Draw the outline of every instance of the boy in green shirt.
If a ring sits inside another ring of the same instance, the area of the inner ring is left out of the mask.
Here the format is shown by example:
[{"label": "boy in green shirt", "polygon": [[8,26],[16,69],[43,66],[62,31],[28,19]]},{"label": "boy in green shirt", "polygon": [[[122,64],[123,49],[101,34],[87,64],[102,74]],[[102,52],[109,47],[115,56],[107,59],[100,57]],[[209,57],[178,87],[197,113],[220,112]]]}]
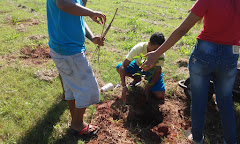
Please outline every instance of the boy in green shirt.
[{"label": "boy in green shirt", "polygon": [[150,37],[150,41],[148,42],[141,42],[134,46],[128,54],[123,62],[118,64],[116,68],[117,68],[117,72],[119,73],[121,78],[122,92],[122,99],[125,103],[126,99],[126,94],[128,90],[127,85],[126,87],[125,77],[127,76],[133,78],[133,81],[129,85],[136,86],[134,85],[141,81],[141,76],[137,75],[136,74],[136,73],[140,73],[146,75],[148,78],[150,74],[151,75],[145,88],[145,93],[147,97],[147,101],[148,100],[150,92],[152,92],[155,97],[159,99],[164,99],[165,91],[165,85],[163,79],[162,68],[161,68],[164,64],[164,54],[160,57],[158,62],[157,62],[155,67],[151,71],[153,72],[143,72],[141,68],[140,67],[139,61],[138,59],[134,59],[135,56],[139,56],[142,52],[143,56],[149,52],[156,50],[159,46],[163,44],[165,40],[164,36],[162,33],[156,32]]}]

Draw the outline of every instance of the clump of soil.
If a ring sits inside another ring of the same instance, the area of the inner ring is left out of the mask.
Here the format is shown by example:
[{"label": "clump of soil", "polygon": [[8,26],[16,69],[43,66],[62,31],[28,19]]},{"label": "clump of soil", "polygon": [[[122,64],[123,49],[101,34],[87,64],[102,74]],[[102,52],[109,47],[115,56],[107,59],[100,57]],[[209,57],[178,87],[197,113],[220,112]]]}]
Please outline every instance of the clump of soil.
[{"label": "clump of soil", "polygon": [[188,59],[185,59],[181,58],[183,59],[178,59],[175,63],[177,64],[179,68],[177,70],[178,73],[182,73],[183,74],[188,75],[189,72],[188,67]]},{"label": "clump of soil", "polygon": [[26,6],[19,4],[21,5],[18,5],[19,8],[24,8],[22,9],[28,8]]},{"label": "clump of soil", "polygon": [[43,69],[45,70],[39,70],[34,73],[35,77],[41,80],[50,81],[51,81],[57,77],[58,76],[58,72],[57,69],[49,70]]},{"label": "clump of soil", "polygon": [[41,39],[45,39],[49,37],[45,35],[32,35],[34,36],[29,36],[28,39],[32,40],[36,40],[36,41]]},{"label": "clump of soil", "polygon": [[47,46],[43,47],[40,45],[34,46],[36,45],[30,45],[32,46],[27,46],[20,50],[21,55],[20,57],[21,59],[30,61],[34,64],[41,64],[45,62],[51,58],[50,54],[50,50]]},{"label": "clump of soil", "polygon": [[188,59],[179,59],[175,62],[177,63],[179,67],[188,67]]},{"label": "clump of soil", "polygon": [[41,47],[40,45],[34,46],[36,45],[31,45],[33,46],[28,46],[22,49],[21,52],[24,55],[20,57],[22,58],[26,58],[24,59],[31,58],[51,58],[50,53],[50,49],[47,47]]}]

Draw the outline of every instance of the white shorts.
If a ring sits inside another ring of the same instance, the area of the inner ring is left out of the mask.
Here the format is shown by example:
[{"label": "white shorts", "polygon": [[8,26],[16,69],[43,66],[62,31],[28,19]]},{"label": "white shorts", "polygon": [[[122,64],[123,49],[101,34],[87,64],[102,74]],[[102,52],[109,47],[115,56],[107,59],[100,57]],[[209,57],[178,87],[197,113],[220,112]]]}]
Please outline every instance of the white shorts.
[{"label": "white shorts", "polygon": [[62,78],[62,80],[65,92],[65,99],[68,100],[74,100],[75,98],[75,104],[76,108],[84,108],[97,103],[99,102],[99,87],[90,65],[87,60],[84,52],[72,55],[61,55],[55,52],[54,50],[50,49],[50,54]]}]

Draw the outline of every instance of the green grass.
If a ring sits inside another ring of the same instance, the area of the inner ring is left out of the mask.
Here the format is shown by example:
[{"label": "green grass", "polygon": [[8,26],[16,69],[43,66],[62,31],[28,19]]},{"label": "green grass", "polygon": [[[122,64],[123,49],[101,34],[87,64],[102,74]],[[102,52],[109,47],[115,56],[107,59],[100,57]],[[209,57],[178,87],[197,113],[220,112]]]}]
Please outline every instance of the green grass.
[{"label": "green grass", "polygon": [[59,101],[60,97],[59,98],[60,89],[56,89],[56,87],[60,87],[60,82],[56,79],[51,83],[39,80],[35,78],[33,74],[36,69],[26,66],[22,65],[17,62],[12,64],[1,68],[0,74],[5,76],[0,78],[0,81],[2,84],[0,91],[1,93],[1,105],[0,109],[1,113],[1,118],[4,122],[0,124],[1,130],[1,136],[3,139],[8,141],[12,139],[17,140],[16,138],[18,138],[25,134],[25,132],[32,127],[36,126],[36,120],[41,120],[46,112],[54,105]]},{"label": "green grass", "polygon": [[[57,78],[50,82],[37,79],[34,74],[37,70],[46,69],[52,69],[55,67],[52,61],[42,65],[31,65],[18,58],[21,49],[27,46],[36,45],[47,46],[48,41],[46,13],[46,0],[36,0],[32,1],[26,0],[0,0],[0,44],[0,81],[1,85],[0,92],[0,142],[9,143],[72,143],[77,142],[68,135],[68,124],[70,116],[67,105],[61,98],[62,89],[59,79]],[[106,83],[110,82],[114,84],[120,83],[120,78],[115,69],[115,66],[124,59],[126,55],[133,46],[139,42],[144,41],[148,41],[151,34],[158,31],[163,33],[167,39],[171,33],[183,20],[188,15],[188,11],[195,1],[187,0],[151,0],[147,1],[129,0],[124,1],[120,0],[96,0],[87,2],[87,7],[103,12],[107,17],[107,25],[111,20],[116,8],[120,9],[106,37],[105,46],[101,47],[99,71],[101,79]],[[165,58],[166,62],[163,68],[164,78],[165,81],[169,80],[178,81],[187,78],[189,75],[181,74],[176,70],[179,68],[175,61],[181,58],[188,58],[196,41],[196,37],[202,28],[201,25],[197,25],[187,33],[176,45],[176,49],[168,51]],[[103,28],[90,20],[87,16],[85,19],[94,34],[100,34]],[[86,121],[90,121],[94,114],[96,107],[92,106],[87,109],[87,114]],[[92,54],[96,47],[86,39],[87,52],[92,58]],[[240,107],[239,103],[235,103],[235,107],[238,127],[240,123],[239,119],[240,113]],[[101,94],[101,102],[105,99],[111,99],[112,91],[105,94]],[[174,88],[169,88],[166,94],[170,96],[174,93]],[[93,69],[97,70],[97,63],[90,59]],[[35,40],[30,38],[33,36],[40,36],[41,38]],[[77,143],[87,143],[78,139]],[[137,139],[135,143],[141,143]],[[11,55],[15,56],[13,59]],[[240,133],[238,128],[238,135]]]}]

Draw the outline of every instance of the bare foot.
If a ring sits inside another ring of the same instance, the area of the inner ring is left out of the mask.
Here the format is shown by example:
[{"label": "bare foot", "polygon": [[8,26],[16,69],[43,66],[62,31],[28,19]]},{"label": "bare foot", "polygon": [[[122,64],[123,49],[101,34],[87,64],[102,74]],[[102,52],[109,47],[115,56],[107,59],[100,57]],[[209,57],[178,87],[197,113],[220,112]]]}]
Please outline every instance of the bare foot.
[{"label": "bare foot", "polygon": [[81,128],[71,127],[72,131],[73,134],[78,135],[85,135],[92,134],[96,134],[96,133],[99,128],[99,127],[88,124],[84,122],[80,125],[82,126],[78,126]]}]

